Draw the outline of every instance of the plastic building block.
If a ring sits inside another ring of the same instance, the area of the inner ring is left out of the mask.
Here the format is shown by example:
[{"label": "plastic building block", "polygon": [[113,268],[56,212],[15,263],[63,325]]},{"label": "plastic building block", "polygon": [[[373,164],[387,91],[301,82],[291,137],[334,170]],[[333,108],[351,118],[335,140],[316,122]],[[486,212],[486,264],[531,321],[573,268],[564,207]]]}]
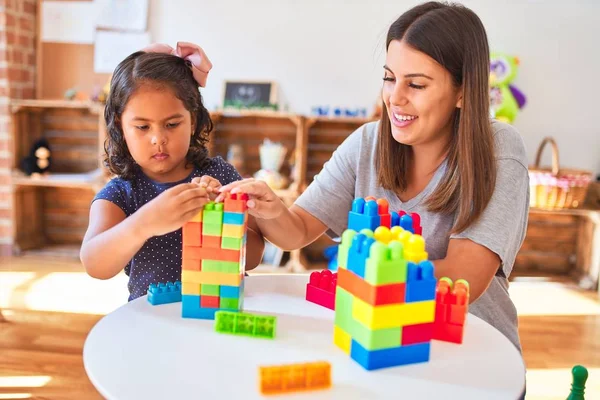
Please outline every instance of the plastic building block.
[{"label": "plastic building block", "polygon": [[422,235],[421,217],[420,216],[418,213],[411,213],[411,215],[413,222],[413,233],[417,235]]},{"label": "plastic building block", "polygon": [[380,219],[380,226],[384,226],[388,228],[391,228],[391,216],[389,212],[389,203],[384,199],[378,199],[376,201],[378,205],[378,212]]},{"label": "plastic building block", "polygon": [[203,236],[216,236],[218,237],[222,235],[223,229],[223,224],[211,224],[204,222],[202,224],[202,232]]},{"label": "plastic building block", "polygon": [[571,371],[572,377],[572,381],[570,393],[566,400],[585,400],[585,388],[586,382],[588,378],[588,371],[585,366],[579,365],[575,365]]},{"label": "plastic building block", "polygon": [[240,296],[240,287],[238,286],[232,286],[222,285],[224,286],[220,286],[220,295],[225,298],[239,298]]},{"label": "plastic building block", "polygon": [[312,272],[306,287],[306,300],[330,309],[335,310],[335,296],[337,284],[337,273],[333,273],[327,269],[322,271],[316,271]]},{"label": "plastic building block", "polygon": [[323,361],[316,361],[318,362],[292,364],[277,366],[263,366],[259,367],[259,386],[260,392],[264,395],[280,394],[307,391],[327,389],[331,387],[331,366],[329,362]]},{"label": "plastic building block", "polygon": [[372,306],[355,297],[352,306],[352,317],[359,322],[371,329],[380,329],[426,323],[434,321],[435,317],[435,301],[427,301],[397,304],[378,306]]},{"label": "plastic building block", "polygon": [[222,224],[222,236],[224,237],[237,238],[243,238],[245,234],[247,229],[245,225],[226,224]]},{"label": "plastic building block", "polygon": [[190,222],[183,225],[182,231],[182,239],[183,245],[194,246],[200,246],[202,243],[201,239],[202,233],[202,222]]},{"label": "plastic building block", "polygon": [[201,285],[200,294],[203,296],[217,296],[217,298],[220,294],[220,286],[218,285],[204,284]]},{"label": "plastic building block", "polygon": [[153,305],[156,305],[180,302],[182,301],[182,288],[180,280],[175,282],[171,282],[155,284],[155,283],[149,285],[147,300]]},{"label": "plastic building block", "polygon": [[418,263],[427,259],[428,254],[425,250],[425,242],[422,236],[414,234],[415,235],[411,235],[404,247],[404,256],[406,260],[411,262]]},{"label": "plastic building block", "polygon": [[201,294],[201,285],[197,283],[189,282],[183,282],[182,285],[182,294],[183,296],[188,295],[200,296]]},{"label": "plastic building block", "polygon": [[350,271],[342,269],[338,271],[338,276],[337,285],[352,293],[353,295],[367,303],[374,305],[396,304],[405,302],[405,283],[401,283],[381,285],[373,285]]},{"label": "plastic building block", "polygon": [[242,238],[241,238],[222,237],[221,240],[220,247],[223,249],[239,250],[242,248],[243,240]]},{"label": "plastic building block", "polygon": [[276,318],[277,317],[239,312],[225,311],[222,310],[215,313],[215,332],[240,335],[258,338],[264,338],[273,339],[276,334]]},{"label": "plastic building block", "polygon": [[424,301],[431,300],[435,300],[436,296],[436,289],[437,281],[434,275],[434,265],[428,259],[417,264],[409,262],[407,266],[407,279],[406,302]]},{"label": "plastic building block", "polygon": [[226,224],[240,225],[244,225],[245,221],[245,214],[226,211],[223,216],[223,223]]},{"label": "plastic building block", "polygon": [[462,279],[457,280],[453,285],[451,279],[444,277],[439,280],[436,291],[436,303],[433,339],[448,342],[461,344],[463,340],[464,327],[468,311],[469,297],[469,287],[468,282]]},{"label": "plastic building block", "polygon": [[234,286],[239,286],[241,282],[243,274],[235,274],[219,272],[191,271],[187,270],[182,270],[182,282],[193,282],[201,284],[223,285]]},{"label": "plastic building block", "polygon": [[223,203],[224,205],[223,211],[228,212],[243,213],[247,211],[247,202],[249,198],[247,194],[243,193],[227,193]]},{"label": "plastic building block", "polygon": [[430,353],[430,343],[425,343],[401,346],[392,348],[372,351],[368,351],[353,339],[351,346],[351,358],[361,365],[365,370],[372,370],[410,364],[425,362],[429,361]]},{"label": "plastic building block", "polygon": [[343,232],[341,242],[339,246],[338,253],[338,269],[347,269],[348,256],[351,245],[352,245],[353,239],[357,232],[350,229],[348,229]]},{"label": "plastic building block", "polygon": [[415,233],[413,228],[413,224],[412,217],[406,214],[405,214],[400,217],[400,227],[407,231],[410,231],[411,233]]},{"label": "plastic building block", "polygon": [[403,327],[402,332],[402,345],[405,345],[430,342],[433,337],[434,322],[420,324],[410,325]]},{"label": "plastic building block", "polygon": [[366,262],[366,268],[364,278],[368,283],[375,285],[395,284],[405,282],[407,273],[407,264],[403,256],[403,247],[401,243],[397,241],[392,241],[387,245],[380,242],[376,242],[371,246],[370,256]]},{"label": "plastic building block", "polygon": [[360,233],[353,237],[352,244],[348,253],[347,269],[350,270],[359,276],[364,277],[365,273],[365,265],[367,258],[369,258],[370,247],[376,240],[362,233]]},{"label": "plastic building block", "polygon": [[209,234],[203,234],[202,245],[202,247],[207,248],[213,248],[220,249],[221,247],[221,236],[213,236]]},{"label": "plastic building block", "polygon": [[201,293],[200,300],[200,307],[203,308],[219,308],[220,306],[220,299],[218,296],[214,296],[202,295]]},{"label": "plastic building block", "polygon": [[353,201],[352,210],[349,214],[348,224],[348,228],[357,231],[357,232],[365,228],[374,231],[380,224],[380,217],[378,213],[379,207],[375,200],[364,201],[366,199],[358,198]]},{"label": "plastic building block", "polygon": [[223,212],[224,204],[222,203],[218,203],[210,202],[204,206],[203,215],[203,224],[216,225],[223,225],[224,210]]}]

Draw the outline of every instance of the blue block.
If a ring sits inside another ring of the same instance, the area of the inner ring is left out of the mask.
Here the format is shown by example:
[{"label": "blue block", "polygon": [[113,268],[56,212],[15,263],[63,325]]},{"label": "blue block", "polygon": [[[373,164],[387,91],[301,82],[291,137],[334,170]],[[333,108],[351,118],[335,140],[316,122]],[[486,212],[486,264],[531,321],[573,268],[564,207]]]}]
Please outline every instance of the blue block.
[{"label": "blue block", "polygon": [[367,202],[362,198],[358,198],[353,201],[352,209],[349,213],[348,222],[348,228],[359,232],[363,229],[368,229],[373,231],[380,226],[380,217],[378,213],[378,205],[375,200],[370,200]]},{"label": "blue block", "polygon": [[224,212],[223,222],[224,224],[243,225],[244,223],[244,219],[245,215],[242,213],[228,212]]},{"label": "blue block", "polygon": [[367,370],[373,370],[398,366],[425,362],[429,361],[430,353],[430,342],[401,346],[388,349],[384,349],[372,351],[367,350],[354,340],[351,341],[351,358]]},{"label": "blue block", "polygon": [[390,228],[396,226],[400,226],[400,217],[398,213],[394,211],[392,211],[390,212],[391,216],[391,221]]},{"label": "blue block", "polygon": [[236,286],[220,286],[220,297],[227,298],[239,298],[240,296],[240,287]]},{"label": "blue block", "polygon": [[200,319],[215,320],[215,313],[220,309],[216,308],[204,308],[200,307],[200,296],[190,295],[182,295],[182,318],[189,318]]},{"label": "blue block", "polygon": [[413,220],[411,216],[407,214],[406,214],[401,217],[400,218],[400,225],[404,230],[409,231],[414,234]]},{"label": "blue block", "polygon": [[148,302],[154,305],[173,303],[182,301],[181,284],[180,280],[175,282],[159,283],[158,284],[154,283],[150,284],[147,294]]},{"label": "blue block", "polygon": [[428,260],[425,260],[418,264],[418,265],[412,262],[407,262],[407,276],[405,296],[405,302],[413,302],[431,300],[435,300],[437,281],[434,275],[434,266],[432,262]]},{"label": "blue block", "polygon": [[361,278],[365,278],[366,260],[368,259],[371,246],[376,240],[363,234],[359,233],[354,236],[349,250],[347,262],[347,269],[353,272]]}]

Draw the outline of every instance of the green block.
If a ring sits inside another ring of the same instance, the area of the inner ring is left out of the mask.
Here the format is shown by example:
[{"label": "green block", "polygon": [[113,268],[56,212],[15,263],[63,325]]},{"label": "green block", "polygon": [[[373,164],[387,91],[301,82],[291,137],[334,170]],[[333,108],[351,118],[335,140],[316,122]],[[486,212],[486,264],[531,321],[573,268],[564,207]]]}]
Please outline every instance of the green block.
[{"label": "green block", "polygon": [[222,224],[212,224],[204,222],[202,222],[202,233],[203,235],[216,236],[221,236],[222,234]]},{"label": "green block", "polygon": [[403,256],[403,247],[401,243],[397,241],[391,241],[388,246],[380,242],[373,243],[370,249],[370,255],[366,262],[365,273],[365,281],[373,285],[380,285],[406,282],[407,270],[407,263]]},{"label": "green block", "polygon": [[276,317],[272,316],[258,315],[246,313],[220,310],[215,313],[215,331],[221,333],[248,336],[258,338],[265,338],[274,339],[276,331]]},{"label": "green block", "polygon": [[221,272],[222,267],[221,266],[222,261],[210,260],[202,260],[201,263],[201,270],[205,272]]},{"label": "green block", "polygon": [[218,225],[223,225],[223,203],[216,203],[212,202],[205,205],[203,212],[203,224]]},{"label": "green block", "polygon": [[221,246],[221,248],[226,249],[238,250],[242,248],[242,242],[243,242],[242,238],[236,238],[222,237]]},{"label": "green block", "polygon": [[402,328],[400,327],[372,330],[369,329],[356,320],[353,320],[352,329],[348,332],[352,338],[362,345],[366,349],[370,351],[397,347],[401,346],[402,340]]},{"label": "green block", "polygon": [[239,304],[239,299],[237,298],[227,298],[221,297],[220,300],[220,308],[227,310],[238,310],[240,309]]},{"label": "green block", "polygon": [[353,300],[353,296],[349,292],[338,286],[336,287],[335,310],[335,314],[334,318],[335,324],[345,331],[349,333],[351,332],[353,321],[352,312]]},{"label": "green block", "polygon": [[356,231],[349,229],[344,231],[342,235],[342,239],[341,243],[338,248],[338,267],[340,268],[347,269],[347,262],[349,250],[354,236],[356,235]]},{"label": "green block", "polygon": [[220,261],[220,272],[229,273],[239,273],[240,271],[240,266],[239,262]]},{"label": "green block", "polygon": [[201,284],[201,285],[200,289],[201,295],[210,296],[219,296],[220,292],[220,286],[218,285]]}]

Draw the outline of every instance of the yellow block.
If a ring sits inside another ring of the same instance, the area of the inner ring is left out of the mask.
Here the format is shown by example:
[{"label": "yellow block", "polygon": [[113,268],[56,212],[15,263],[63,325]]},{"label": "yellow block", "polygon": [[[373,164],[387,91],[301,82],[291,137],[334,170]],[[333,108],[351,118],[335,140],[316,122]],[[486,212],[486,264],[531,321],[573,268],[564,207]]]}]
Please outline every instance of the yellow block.
[{"label": "yellow block", "polygon": [[346,353],[346,354],[350,355],[352,337],[342,329],[336,325],[334,325],[334,344]]},{"label": "yellow block", "polygon": [[185,295],[191,295],[200,296],[201,290],[201,286],[199,283],[189,282],[182,282],[182,294]]},{"label": "yellow block", "polygon": [[353,318],[371,330],[398,327],[433,322],[435,318],[435,300],[379,306],[372,306],[358,298],[354,297],[352,312]]},{"label": "yellow block", "polygon": [[199,213],[190,220],[190,222],[202,222],[202,219],[203,211],[200,211]]},{"label": "yellow block", "polygon": [[182,285],[186,283],[207,284],[216,285],[239,286],[243,276],[239,273],[208,272],[202,271],[186,270],[182,270],[182,277],[181,279]]},{"label": "yellow block", "polygon": [[223,224],[222,233],[222,237],[237,238],[243,238],[246,230],[245,225]]}]

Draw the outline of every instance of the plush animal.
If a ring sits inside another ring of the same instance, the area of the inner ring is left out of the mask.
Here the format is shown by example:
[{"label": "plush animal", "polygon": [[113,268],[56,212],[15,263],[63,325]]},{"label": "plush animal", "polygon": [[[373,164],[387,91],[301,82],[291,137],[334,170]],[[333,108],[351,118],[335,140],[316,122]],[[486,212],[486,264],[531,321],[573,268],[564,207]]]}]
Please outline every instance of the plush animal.
[{"label": "plush animal", "polygon": [[51,164],[51,152],[49,144],[45,138],[41,138],[33,144],[29,155],[22,160],[21,167],[23,171],[28,176],[35,174],[45,174],[50,170]]},{"label": "plush animal", "polygon": [[498,120],[510,123],[514,121],[520,109],[524,107],[526,103],[526,97],[521,91],[511,84],[516,76],[519,63],[519,58],[496,52],[491,54],[490,69],[490,107],[492,116]]}]

